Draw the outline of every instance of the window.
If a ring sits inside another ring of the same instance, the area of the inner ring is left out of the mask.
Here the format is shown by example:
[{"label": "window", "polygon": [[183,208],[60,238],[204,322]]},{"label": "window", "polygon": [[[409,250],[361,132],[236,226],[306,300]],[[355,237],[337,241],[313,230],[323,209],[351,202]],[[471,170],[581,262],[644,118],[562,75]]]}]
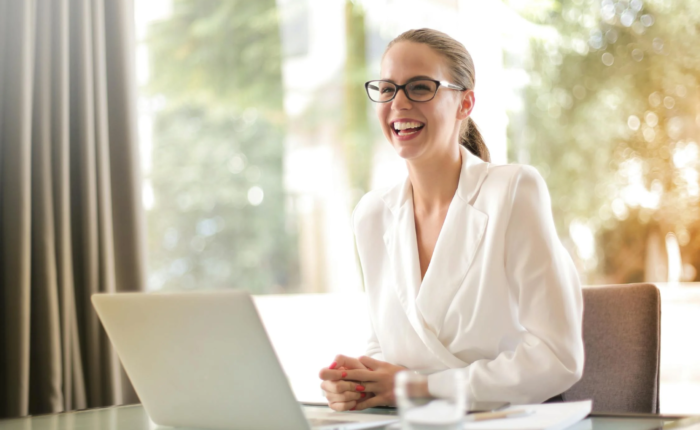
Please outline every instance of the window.
[{"label": "window", "polygon": [[[137,4],[141,98],[141,136],[144,147],[146,203],[149,222],[149,288],[157,290],[199,288],[245,288],[255,293],[361,291],[362,285],[350,225],[350,215],[356,202],[369,189],[394,183],[405,174],[405,166],[385,142],[363,89],[363,82],[378,75],[380,59],[388,42],[401,31],[422,25],[440,29],[466,40],[483,31],[499,44],[497,29],[476,22],[455,2],[417,1],[408,8],[422,10],[420,16],[391,1],[372,3],[371,7],[348,1],[296,0],[232,1],[160,1]],[[474,114],[490,143],[493,157],[505,163],[506,113],[504,104],[484,102]],[[499,56],[490,55],[491,48],[474,45],[472,54],[484,64],[479,84],[484,98],[496,98],[508,92],[498,80],[504,66]],[[474,21],[467,29],[460,23]]]},{"label": "window", "polygon": [[685,328],[696,323],[698,287],[677,282],[698,281],[700,262],[699,107],[698,103],[700,59],[694,30],[700,6],[643,0],[493,1],[435,0],[158,0],[136,3],[141,136],[145,174],[144,203],[149,217],[149,289],[243,288],[257,294],[362,291],[350,224],[351,209],[367,190],[397,182],[406,168],[383,139],[361,83],[378,77],[380,59],[389,40],[408,28],[429,27],[444,31],[466,44],[476,63],[476,107],[473,116],[482,131],[495,163],[516,162],[534,165],[548,182],[557,229],[586,283],[664,282],[664,353],[675,351],[672,359],[662,359],[662,396],[675,401],[661,404],[664,412],[699,412],[688,402],[700,393],[700,371],[691,354],[683,353]]}]

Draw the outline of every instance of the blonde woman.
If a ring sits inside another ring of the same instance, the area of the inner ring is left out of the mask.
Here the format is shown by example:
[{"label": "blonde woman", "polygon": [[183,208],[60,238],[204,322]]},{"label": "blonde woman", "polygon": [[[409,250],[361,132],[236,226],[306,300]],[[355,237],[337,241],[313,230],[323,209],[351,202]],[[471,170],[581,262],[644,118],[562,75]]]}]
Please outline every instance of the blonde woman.
[{"label": "blonde woman", "polygon": [[472,59],[462,44],[443,33],[428,28],[404,32],[389,44],[381,63],[381,79],[366,83],[367,96],[376,104],[376,115],[387,141],[406,162],[409,177],[390,189],[368,192],[357,205],[353,215],[354,231],[368,299],[373,330],[366,356],[358,358],[338,356],[333,364],[319,372],[330,408],[340,411],[394,404],[393,389],[394,374],[405,369],[432,369],[424,392],[439,395],[445,392],[456,369],[465,369],[470,399],[529,403],[542,402],[562,393],[581,378],[584,359],[582,336],[582,295],[575,267],[556,235],[547,186],[534,167],[491,164],[488,150],[470,116],[475,103],[475,74]]}]

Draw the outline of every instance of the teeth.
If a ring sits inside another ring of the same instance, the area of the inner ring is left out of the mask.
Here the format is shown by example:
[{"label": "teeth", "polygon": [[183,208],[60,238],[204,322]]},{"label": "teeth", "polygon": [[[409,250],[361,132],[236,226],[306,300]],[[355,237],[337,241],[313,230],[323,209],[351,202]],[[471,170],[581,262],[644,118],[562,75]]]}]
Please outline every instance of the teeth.
[{"label": "teeth", "polygon": [[412,135],[413,134],[418,133],[419,130],[413,130],[411,131],[398,131],[397,135],[398,134],[400,136]]},{"label": "teeth", "polygon": [[394,122],[393,125],[394,129],[398,131],[407,129],[411,128],[415,128],[419,127],[423,125],[422,123],[414,122]]}]

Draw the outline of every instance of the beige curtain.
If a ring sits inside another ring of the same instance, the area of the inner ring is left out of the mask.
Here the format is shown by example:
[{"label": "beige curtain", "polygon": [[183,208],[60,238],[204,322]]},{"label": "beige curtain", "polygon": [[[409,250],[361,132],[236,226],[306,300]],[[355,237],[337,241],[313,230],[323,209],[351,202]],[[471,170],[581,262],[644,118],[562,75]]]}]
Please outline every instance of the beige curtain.
[{"label": "beige curtain", "polygon": [[144,220],[140,203],[140,183],[135,104],[133,0],[0,0],[0,418],[134,402],[139,401],[125,376],[90,303],[91,293],[142,290],[145,284]]}]

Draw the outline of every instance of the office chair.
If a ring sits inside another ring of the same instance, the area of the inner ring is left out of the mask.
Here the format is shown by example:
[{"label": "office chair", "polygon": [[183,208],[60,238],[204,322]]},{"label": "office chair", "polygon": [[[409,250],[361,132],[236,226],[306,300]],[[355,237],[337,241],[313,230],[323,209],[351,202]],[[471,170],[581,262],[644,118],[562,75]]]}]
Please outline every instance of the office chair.
[{"label": "office chair", "polygon": [[661,312],[659,291],[654,284],[631,284],[627,285],[592,286],[583,288],[584,309],[583,324],[583,333],[585,353],[585,364],[582,379],[562,395],[565,401],[593,399],[593,412],[659,413],[660,321]]}]

